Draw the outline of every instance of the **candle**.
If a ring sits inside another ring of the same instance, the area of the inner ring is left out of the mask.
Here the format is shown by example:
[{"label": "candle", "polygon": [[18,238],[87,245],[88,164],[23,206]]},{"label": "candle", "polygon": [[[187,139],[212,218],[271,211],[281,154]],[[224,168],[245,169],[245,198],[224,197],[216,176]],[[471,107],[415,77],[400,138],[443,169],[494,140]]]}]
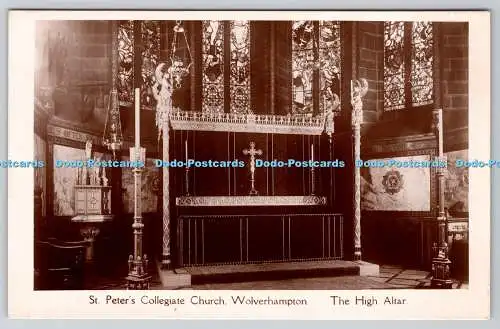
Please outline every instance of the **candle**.
[{"label": "candle", "polygon": [[443,125],[442,110],[439,110],[438,113],[438,128],[437,126],[438,134],[438,152],[439,156],[443,156],[444,149],[443,142]]},{"label": "candle", "polygon": [[314,148],[312,143],[311,146],[311,160],[314,161]]},{"label": "candle", "polygon": [[140,89],[136,87],[135,92],[135,147],[138,149],[140,146]]},{"label": "candle", "polygon": [[185,154],[186,162],[189,160],[188,155],[188,143],[186,138],[185,143]]}]

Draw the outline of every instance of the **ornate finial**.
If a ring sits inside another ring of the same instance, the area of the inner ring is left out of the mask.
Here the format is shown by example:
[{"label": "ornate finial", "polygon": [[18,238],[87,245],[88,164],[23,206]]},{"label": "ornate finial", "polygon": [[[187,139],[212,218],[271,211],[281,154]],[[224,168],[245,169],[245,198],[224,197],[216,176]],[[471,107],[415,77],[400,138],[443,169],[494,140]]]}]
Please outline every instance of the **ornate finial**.
[{"label": "ornate finial", "polygon": [[440,109],[434,109],[433,111],[433,115],[432,126],[433,130],[437,132],[441,131],[442,127],[442,110]]},{"label": "ornate finial", "polygon": [[352,125],[357,126],[361,124],[363,119],[362,114],[362,108],[363,106],[362,99],[366,94],[368,90],[368,84],[367,80],[363,78],[359,80],[351,80],[351,104],[353,109],[352,118]]},{"label": "ornate finial", "polygon": [[332,94],[332,97],[331,106],[328,107],[325,116],[325,133],[328,135],[330,143],[332,142],[332,137],[334,130],[334,121],[335,113],[339,107],[340,105],[340,100],[338,95],[336,94]]}]

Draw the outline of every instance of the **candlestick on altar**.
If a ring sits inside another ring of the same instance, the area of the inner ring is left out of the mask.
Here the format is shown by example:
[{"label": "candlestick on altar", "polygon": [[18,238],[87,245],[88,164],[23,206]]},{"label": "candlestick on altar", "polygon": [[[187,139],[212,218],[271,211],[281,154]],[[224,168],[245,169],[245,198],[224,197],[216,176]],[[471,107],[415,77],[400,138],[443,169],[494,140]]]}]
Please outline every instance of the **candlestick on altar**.
[{"label": "candlestick on altar", "polygon": [[189,161],[188,148],[188,142],[186,138],[185,143],[185,159],[186,163],[185,170],[185,195],[188,196],[190,195],[189,190],[189,166],[187,165],[188,159]]},{"label": "candlestick on altar", "polygon": [[[141,193],[142,185],[142,167],[138,165],[133,168],[134,178],[134,222],[132,226],[134,237],[134,250],[133,255],[130,255],[128,263],[129,267],[129,273],[127,277],[127,289],[134,290],[149,289],[149,285],[151,278],[147,273],[148,257],[142,253],[143,245],[142,237],[143,235],[142,208],[142,197]],[[140,148],[140,91],[138,87],[135,90],[135,147],[130,148],[130,160],[134,163],[141,164],[146,162],[145,148]]]},{"label": "candlestick on altar", "polygon": [[311,170],[310,168],[311,176],[311,195],[315,195],[315,177],[314,158],[314,144],[311,144]]}]

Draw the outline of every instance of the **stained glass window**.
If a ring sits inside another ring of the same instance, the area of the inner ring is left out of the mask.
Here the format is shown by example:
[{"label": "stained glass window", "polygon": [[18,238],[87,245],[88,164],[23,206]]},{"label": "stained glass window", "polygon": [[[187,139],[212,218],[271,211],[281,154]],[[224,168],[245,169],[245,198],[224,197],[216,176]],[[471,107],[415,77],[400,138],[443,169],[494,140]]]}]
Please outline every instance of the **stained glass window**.
[{"label": "stained glass window", "polygon": [[428,22],[415,22],[411,23],[397,22],[385,22],[384,31],[384,106],[386,110],[393,110],[430,104],[433,102],[433,32],[432,23]]},{"label": "stained glass window", "polygon": [[142,51],[142,57],[141,74],[142,78],[141,95],[141,104],[151,108],[155,106],[156,102],[154,98],[152,89],[156,79],[154,73],[155,70],[159,63],[160,51],[160,21],[141,21]]},{"label": "stained glass window", "polygon": [[412,100],[413,106],[419,106],[432,103],[433,99],[433,34],[432,23],[428,22],[414,22],[412,28],[412,48],[411,71],[411,76]]},{"label": "stained glass window", "polygon": [[314,46],[315,40],[314,25],[312,21],[294,21],[292,24],[292,114],[313,114],[313,84],[314,74],[315,52]]},{"label": "stained glass window", "polygon": [[224,23],[221,21],[202,21],[202,79],[202,111],[207,112],[224,112]]},{"label": "stained glass window", "polygon": [[335,96],[333,95],[340,95],[341,61],[340,23],[337,21],[319,21],[319,45],[320,79],[319,83],[320,89],[320,95],[319,110],[321,114],[327,111],[329,106],[334,106]]},{"label": "stained glass window", "polygon": [[405,52],[404,41],[404,22],[386,22],[384,32],[384,106],[386,110],[402,109],[405,105],[405,77],[404,56]]},{"label": "stained glass window", "polygon": [[250,100],[251,97],[250,92],[250,25],[249,21],[230,21],[230,38],[231,36],[230,47],[231,58],[230,65],[230,106],[231,112],[238,113],[247,113],[251,111]]},{"label": "stained glass window", "polygon": [[133,90],[134,86],[134,21],[120,21],[118,31],[118,44],[119,66],[117,83],[118,87],[118,93],[120,101],[127,102],[133,102],[134,94]]},{"label": "stained glass window", "polygon": [[[118,29],[118,48],[119,60],[118,80],[118,94],[121,104],[128,105],[133,104],[134,100],[134,88],[141,87],[141,105],[147,108],[153,109],[156,101],[153,96],[152,89],[155,81],[154,72],[159,63],[160,55],[160,46],[161,38],[160,21],[120,21]],[[141,53],[134,54],[137,49],[141,49]],[[135,85],[140,83],[140,86]]]},{"label": "stained glass window", "polygon": [[[319,97],[319,112],[324,113],[328,108],[333,107],[337,97],[340,93],[341,61],[340,23],[337,21],[320,21],[316,24],[311,21],[293,21],[292,27],[292,114],[304,114],[308,115],[312,114],[315,106],[315,97]],[[319,86],[319,90],[314,91],[315,85]]]}]

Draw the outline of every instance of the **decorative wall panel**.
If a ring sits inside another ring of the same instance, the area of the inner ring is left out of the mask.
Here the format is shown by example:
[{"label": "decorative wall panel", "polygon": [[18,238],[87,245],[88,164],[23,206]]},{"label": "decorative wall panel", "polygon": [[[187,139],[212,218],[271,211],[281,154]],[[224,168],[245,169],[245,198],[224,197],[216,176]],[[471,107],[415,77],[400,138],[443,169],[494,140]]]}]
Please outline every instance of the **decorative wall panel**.
[{"label": "decorative wall panel", "polygon": [[456,167],[456,160],[468,160],[468,150],[461,150],[446,153],[448,160],[448,165],[445,174],[445,206],[449,211],[452,216],[456,216],[463,212],[468,212],[469,184],[468,168],[460,167]]},{"label": "decorative wall panel", "polygon": [[56,168],[56,160],[71,161],[77,161],[85,159],[85,151],[82,149],[77,149],[60,145],[54,145],[54,170],[53,174],[54,180],[54,216],[74,216],[74,186],[77,180],[77,168]]},{"label": "decorative wall panel", "polygon": [[[65,161],[85,161],[85,150],[59,145],[54,145],[54,159],[54,170],[53,174],[54,180],[54,216],[73,216],[75,213],[74,187],[77,181],[78,172],[77,168],[61,167],[57,167],[56,160]],[[92,157],[96,159],[107,160],[111,159],[110,155],[97,152],[93,152]],[[108,179],[112,176],[108,169],[106,169],[106,175]]]},{"label": "decorative wall panel", "polygon": [[[381,168],[362,168],[361,189],[361,206],[363,210],[390,211],[430,211],[431,199],[431,179],[430,168],[401,168],[385,166]],[[430,156],[416,156],[402,157],[387,159],[378,159],[378,161],[385,161],[394,160],[403,162],[410,161],[418,162],[425,161],[430,161]]]},{"label": "decorative wall panel", "polygon": [[[151,212],[156,212],[157,210],[158,195],[157,194],[160,175],[159,169],[155,167],[152,159],[147,159],[142,175],[142,213]],[[132,168],[122,168],[122,185],[124,188],[123,197],[124,213],[134,213],[134,180]],[[122,157],[122,161],[129,161],[129,157]]]}]

